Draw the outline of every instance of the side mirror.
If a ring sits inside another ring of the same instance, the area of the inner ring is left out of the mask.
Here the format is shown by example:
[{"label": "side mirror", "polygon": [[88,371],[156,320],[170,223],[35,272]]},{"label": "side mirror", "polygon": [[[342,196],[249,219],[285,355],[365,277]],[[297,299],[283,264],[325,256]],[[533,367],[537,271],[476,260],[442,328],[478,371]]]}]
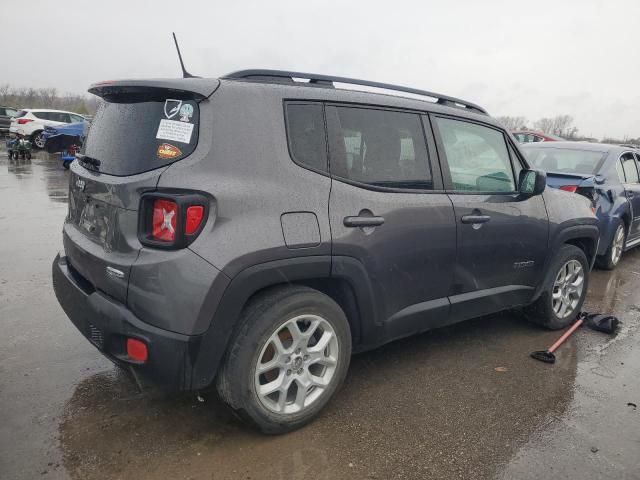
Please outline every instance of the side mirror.
[{"label": "side mirror", "polygon": [[519,191],[522,195],[529,196],[534,196],[542,194],[546,187],[546,173],[539,170],[521,170],[519,178]]}]

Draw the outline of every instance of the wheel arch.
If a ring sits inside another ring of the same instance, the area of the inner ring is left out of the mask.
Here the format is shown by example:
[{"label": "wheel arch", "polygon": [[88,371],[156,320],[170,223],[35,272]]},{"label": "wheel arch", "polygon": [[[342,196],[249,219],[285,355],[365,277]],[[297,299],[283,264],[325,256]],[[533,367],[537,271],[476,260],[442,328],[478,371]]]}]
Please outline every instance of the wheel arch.
[{"label": "wheel arch", "polygon": [[542,280],[538,286],[534,295],[532,298],[532,302],[536,301],[543,292],[549,276],[555,274],[549,270],[553,264],[556,253],[563,245],[572,245],[582,250],[586,255],[590,268],[593,268],[597,254],[599,239],[599,230],[597,226],[591,224],[589,225],[576,225],[566,228],[559,232],[554,241],[550,242],[550,253],[545,262],[544,274]]},{"label": "wheel arch", "polygon": [[358,283],[343,277],[331,275],[332,256],[319,256],[299,257],[262,263],[245,269],[235,276],[225,289],[213,315],[209,328],[201,337],[197,357],[194,361],[191,383],[193,389],[205,388],[213,383],[219,367],[238,324],[237,320],[245,306],[254,298],[270,289],[289,285],[293,286],[298,285],[307,286],[327,295],[335,301],[343,310],[348,319],[354,344],[358,342],[362,334],[362,327],[361,323],[366,300],[359,297]]}]

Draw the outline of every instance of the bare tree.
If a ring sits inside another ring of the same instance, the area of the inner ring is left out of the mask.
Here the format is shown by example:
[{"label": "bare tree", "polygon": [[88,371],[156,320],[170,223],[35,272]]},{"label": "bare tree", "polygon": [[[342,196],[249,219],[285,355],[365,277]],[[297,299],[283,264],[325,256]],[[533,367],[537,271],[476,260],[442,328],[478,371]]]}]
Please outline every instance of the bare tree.
[{"label": "bare tree", "polygon": [[541,118],[534,123],[534,127],[546,134],[550,134],[569,139],[573,138],[577,135],[578,129],[573,124],[573,117],[570,115],[559,115],[551,118]]},{"label": "bare tree", "polygon": [[501,116],[496,118],[502,125],[510,131],[526,129],[527,119],[523,116]]},{"label": "bare tree", "polygon": [[20,108],[44,108],[59,109],[71,111],[81,114],[94,114],[98,106],[98,101],[97,97],[74,94],[60,94],[56,88],[42,88],[38,89],[30,88],[16,88],[12,87],[8,84],[0,84],[0,104]]}]

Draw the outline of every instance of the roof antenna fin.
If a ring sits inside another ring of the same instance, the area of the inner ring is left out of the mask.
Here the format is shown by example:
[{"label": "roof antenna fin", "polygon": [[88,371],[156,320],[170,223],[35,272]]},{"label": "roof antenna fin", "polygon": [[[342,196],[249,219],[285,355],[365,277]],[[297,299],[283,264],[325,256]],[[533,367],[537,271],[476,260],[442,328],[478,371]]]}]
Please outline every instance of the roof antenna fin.
[{"label": "roof antenna fin", "polygon": [[173,37],[174,41],[177,51],[182,71],[183,75],[183,78],[201,78],[196,76],[195,76],[186,71],[183,61],[178,43],[176,36],[174,32],[172,32]]}]

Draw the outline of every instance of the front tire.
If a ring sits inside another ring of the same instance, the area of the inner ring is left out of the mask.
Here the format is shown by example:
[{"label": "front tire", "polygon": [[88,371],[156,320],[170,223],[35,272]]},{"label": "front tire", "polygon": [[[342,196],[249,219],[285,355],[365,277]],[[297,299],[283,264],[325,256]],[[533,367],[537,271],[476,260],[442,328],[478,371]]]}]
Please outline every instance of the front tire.
[{"label": "front tire", "polygon": [[541,296],[531,305],[525,308],[525,315],[531,321],[552,330],[562,329],[573,323],[581,309],[585,299],[588,287],[589,264],[585,253],[576,246],[566,244],[561,247],[547,275]]},{"label": "front tire", "polygon": [[617,225],[614,234],[605,254],[597,259],[598,266],[603,269],[612,270],[617,266],[624,251],[626,240],[626,231],[625,224],[620,219],[616,219],[616,223]]},{"label": "front tire", "polygon": [[244,310],[236,333],[217,378],[217,387],[221,398],[243,419],[267,434],[281,434],[301,427],[314,419],[343,383],[349,365],[351,353],[351,336],[348,321],[340,306],[329,297],[311,288],[297,286],[293,287],[279,287],[260,294]]}]

